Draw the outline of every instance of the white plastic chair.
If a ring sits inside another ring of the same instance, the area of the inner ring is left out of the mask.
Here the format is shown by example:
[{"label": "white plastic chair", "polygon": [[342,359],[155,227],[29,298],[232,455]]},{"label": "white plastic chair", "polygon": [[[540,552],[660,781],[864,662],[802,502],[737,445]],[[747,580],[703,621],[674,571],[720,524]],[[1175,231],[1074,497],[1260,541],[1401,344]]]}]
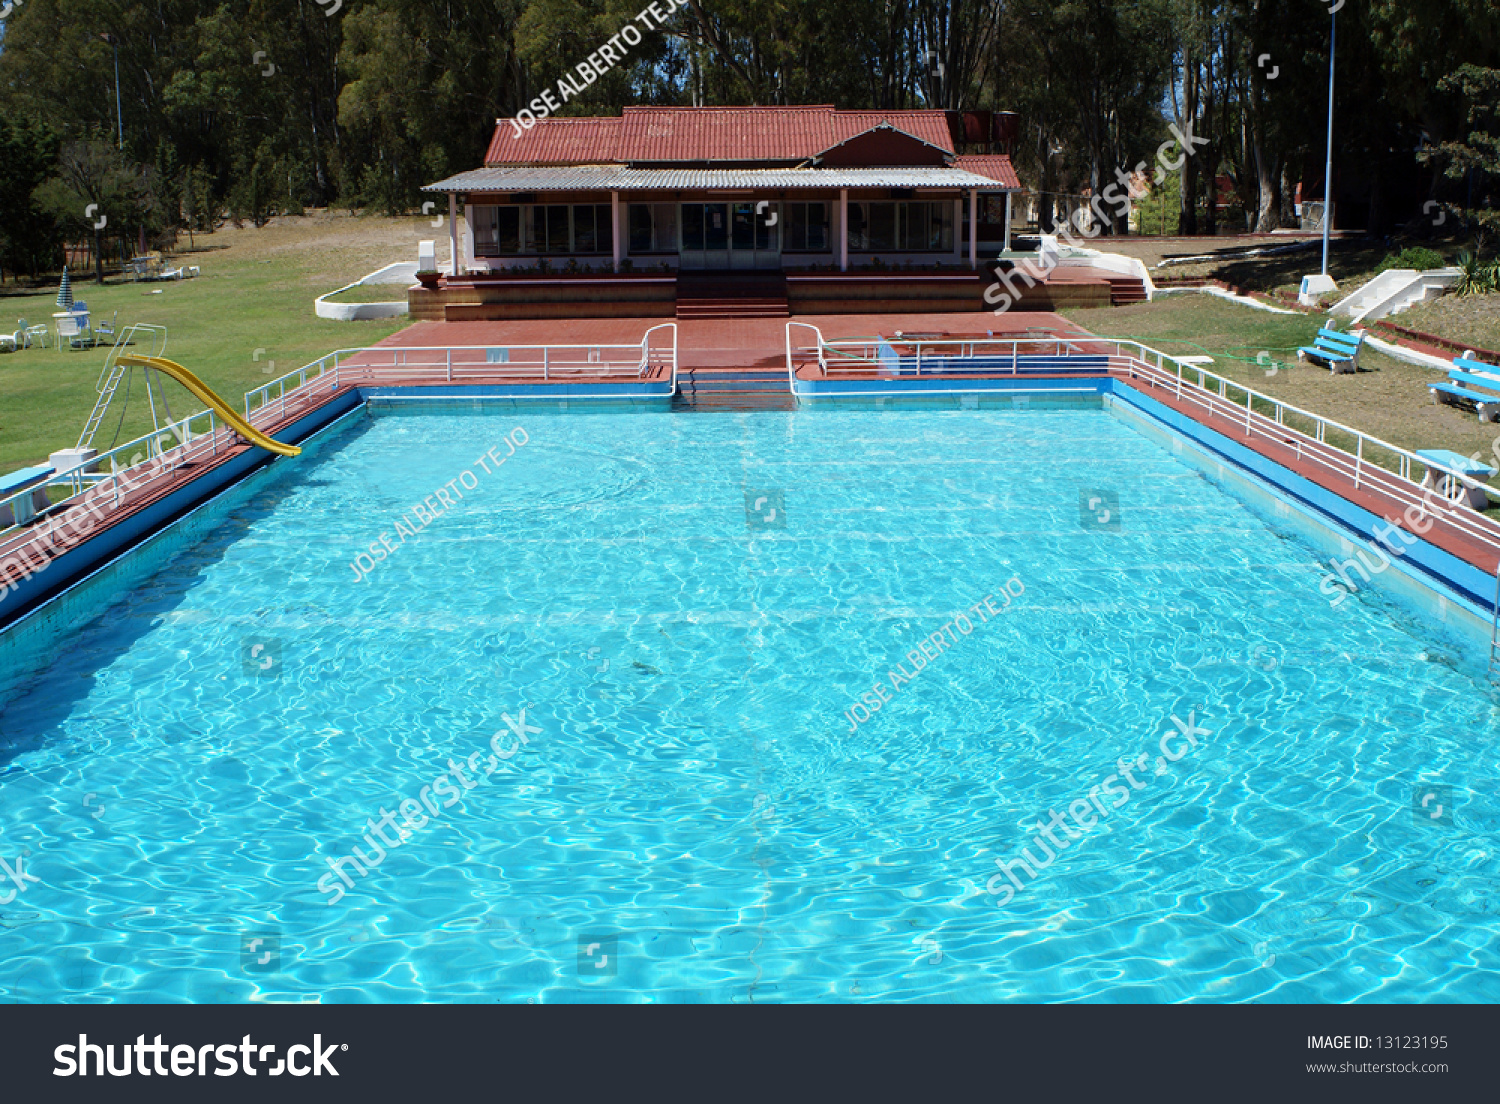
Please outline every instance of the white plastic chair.
[{"label": "white plastic chair", "polygon": [[59,348],[66,339],[69,347],[82,349],[90,347],[90,336],[86,316],[69,314],[57,319],[57,339]]},{"label": "white plastic chair", "polygon": [[42,348],[46,348],[49,335],[48,327],[44,324],[30,325],[26,319],[22,318],[17,321],[20,329],[15,333],[20,340],[20,347],[28,347],[34,344],[39,344]]}]

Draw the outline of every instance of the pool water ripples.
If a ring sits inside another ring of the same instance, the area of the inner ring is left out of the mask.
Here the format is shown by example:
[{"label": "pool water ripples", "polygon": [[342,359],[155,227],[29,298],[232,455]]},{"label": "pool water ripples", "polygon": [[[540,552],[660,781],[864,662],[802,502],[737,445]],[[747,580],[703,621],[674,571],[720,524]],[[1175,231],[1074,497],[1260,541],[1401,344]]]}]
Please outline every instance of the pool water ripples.
[{"label": "pool water ripples", "polygon": [[[42,879],[0,906],[0,999],[28,1001],[1194,1001],[1500,1000],[1497,705],[1459,643],[1372,591],[1334,611],[1318,593],[1320,556],[1104,409],[1083,405],[1026,411],[826,410],[723,416],[522,411],[504,419],[441,411],[359,416],[294,461],[278,461],[224,499],[223,516],[58,643],[46,666],[0,705],[0,854]],[[1192,712],[1211,736],[1065,850],[1003,909],[985,885],[1045,822]],[[477,750],[522,707],[542,732],[332,903],[315,884],[380,814]],[[520,424],[528,444],[361,582],[349,574],[350,556]],[[1014,577],[1025,589],[1006,611],[956,638],[852,733],[843,711],[947,620]],[[1118,529],[1091,527],[1079,490],[1115,492]],[[784,528],[750,518],[746,489],[780,490]],[[1451,786],[1447,818],[1418,818],[1413,791]],[[597,970],[599,937],[616,939],[615,969]]]}]

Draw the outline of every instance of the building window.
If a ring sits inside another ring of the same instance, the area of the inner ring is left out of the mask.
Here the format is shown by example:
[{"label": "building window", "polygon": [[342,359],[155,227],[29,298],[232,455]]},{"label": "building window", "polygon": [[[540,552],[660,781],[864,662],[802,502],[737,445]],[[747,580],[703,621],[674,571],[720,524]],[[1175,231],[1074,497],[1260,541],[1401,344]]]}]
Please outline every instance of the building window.
[{"label": "building window", "polygon": [[860,252],[947,252],[953,249],[953,214],[951,201],[921,201],[917,202],[859,202],[849,204],[849,249]]},{"label": "building window", "polygon": [[488,208],[495,216],[495,248],[500,255],[517,254],[522,251],[521,232],[521,207],[504,207]]},{"label": "building window", "polygon": [[630,204],[628,208],[628,244],[630,253],[676,253],[678,249],[677,222],[677,205],[672,203],[654,204]]},{"label": "building window", "polygon": [[830,204],[823,202],[793,202],[785,205],[787,216],[787,226],[785,238],[785,250],[793,252],[802,251],[828,251],[831,236],[829,232]]},{"label": "building window", "polygon": [[473,206],[474,252],[479,257],[547,254],[611,254],[614,248],[609,205],[524,204],[526,205]]},{"label": "building window", "polygon": [[571,208],[563,205],[550,205],[536,209],[540,212],[546,212],[546,224],[545,251],[549,253],[570,253],[571,231]]},{"label": "building window", "polygon": [[591,253],[596,252],[596,214],[594,206],[575,206],[573,212],[574,252]]},{"label": "building window", "polygon": [[482,256],[498,254],[496,218],[497,208],[489,206],[476,206],[472,208],[471,223],[473,233],[475,254]]}]

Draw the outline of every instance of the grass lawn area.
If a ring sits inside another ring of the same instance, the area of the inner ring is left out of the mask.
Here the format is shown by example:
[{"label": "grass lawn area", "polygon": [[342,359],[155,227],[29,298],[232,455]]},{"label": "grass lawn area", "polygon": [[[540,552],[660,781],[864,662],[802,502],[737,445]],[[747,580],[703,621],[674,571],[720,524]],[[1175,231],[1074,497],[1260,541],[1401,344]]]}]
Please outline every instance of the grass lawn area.
[{"label": "grass lawn area", "polygon": [[[1098,238],[1090,244],[1095,248],[1141,259],[1156,277],[1219,279],[1237,287],[1268,293],[1277,290],[1296,295],[1304,275],[1321,271],[1321,243],[1315,240],[1302,250],[1276,255],[1235,259],[1232,254],[1206,261],[1156,269],[1156,264],[1165,258],[1204,255],[1250,247],[1283,247],[1296,242],[1284,236],[1267,235],[1234,239],[1161,240],[1148,237]],[[1392,245],[1365,238],[1335,239],[1330,244],[1329,271],[1339,285],[1338,300],[1370,280],[1386,257],[1414,244],[1433,249],[1449,263],[1469,244],[1455,241],[1412,242],[1403,239]]]},{"label": "grass lawn area", "polygon": [[[356,217],[341,212],[274,219],[264,227],[224,228],[211,235],[195,235],[195,249],[177,254],[180,261],[201,266],[202,276],[178,282],[136,283],[114,276],[101,288],[85,273],[76,273],[75,298],[86,301],[95,322],[117,313],[116,330],[137,322],[166,326],[169,334],[165,355],[193,371],[238,410],[245,392],[338,348],[369,345],[408,325],[406,318],[346,323],[320,319],[314,315],[313,299],[391,262],[415,259],[418,240],[434,237],[429,219]],[[32,349],[0,354],[0,472],[45,461],[50,451],[75,445],[95,401],[97,381],[108,349]],[[56,285],[36,292],[7,289],[0,296],[0,330],[10,332],[18,318],[51,324]],[[151,430],[149,410],[138,374],[118,444]],[[172,412],[177,418],[202,407],[178,384],[167,382]],[[115,436],[123,387],[93,443],[102,453]]]},{"label": "grass lawn area", "polygon": [[[1410,450],[1444,448],[1469,456],[1478,451],[1481,459],[1495,465],[1492,449],[1498,427],[1480,423],[1474,413],[1456,407],[1435,405],[1425,385],[1442,379],[1442,372],[1407,364],[1368,349],[1360,353],[1362,369],[1357,375],[1334,375],[1326,370],[1295,365],[1294,348],[1310,343],[1320,322],[1316,316],[1278,315],[1202,294],[1173,295],[1149,304],[1063,312],[1070,320],[1100,336],[1132,338],[1173,355],[1213,355],[1216,359],[1209,370],[1270,396]],[[1253,361],[1261,349],[1286,358],[1289,364],[1273,374]]]}]

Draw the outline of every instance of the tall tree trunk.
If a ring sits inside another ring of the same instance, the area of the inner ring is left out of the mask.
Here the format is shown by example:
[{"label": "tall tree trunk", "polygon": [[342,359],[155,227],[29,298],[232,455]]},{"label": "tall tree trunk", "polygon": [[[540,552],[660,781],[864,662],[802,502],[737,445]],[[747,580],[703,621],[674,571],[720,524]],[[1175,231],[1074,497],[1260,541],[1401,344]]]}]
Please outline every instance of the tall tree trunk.
[{"label": "tall tree trunk", "polygon": [[[1198,168],[1197,159],[1190,150],[1179,149],[1177,154],[1182,160],[1180,171],[1178,234],[1186,236],[1196,236],[1198,232],[1196,205],[1198,190]],[[1184,65],[1184,101],[1182,109],[1182,121],[1189,129],[1197,118],[1199,74],[1196,61],[1189,49],[1186,55]]]}]

